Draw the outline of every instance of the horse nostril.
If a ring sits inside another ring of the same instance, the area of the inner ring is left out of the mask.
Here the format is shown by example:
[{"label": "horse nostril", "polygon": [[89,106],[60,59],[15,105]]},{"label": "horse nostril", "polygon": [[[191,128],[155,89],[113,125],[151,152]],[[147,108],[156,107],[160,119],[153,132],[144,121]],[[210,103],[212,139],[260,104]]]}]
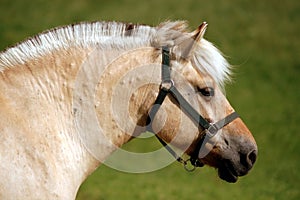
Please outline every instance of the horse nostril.
[{"label": "horse nostril", "polygon": [[240,160],[241,164],[245,166],[245,167],[249,169],[252,168],[252,167],[256,160],[257,156],[257,151],[255,150],[250,151],[248,154],[245,154],[241,153],[240,156]]},{"label": "horse nostril", "polygon": [[248,154],[248,158],[249,162],[253,165],[255,163],[257,156],[257,152],[258,151],[254,150],[252,151]]}]

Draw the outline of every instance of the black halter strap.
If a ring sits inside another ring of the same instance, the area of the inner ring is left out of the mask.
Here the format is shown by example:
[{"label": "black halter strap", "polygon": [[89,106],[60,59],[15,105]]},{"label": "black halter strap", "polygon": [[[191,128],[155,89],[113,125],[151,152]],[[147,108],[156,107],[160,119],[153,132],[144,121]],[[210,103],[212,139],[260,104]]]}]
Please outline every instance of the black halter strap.
[{"label": "black halter strap", "polygon": [[191,164],[195,167],[199,167],[204,166],[198,158],[198,156],[200,149],[203,144],[205,138],[211,138],[221,129],[228,124],[240,116],[235,112],[231,113],[223,119],[215,123],[210,123],[197,112],[186,100],[177,89],[174,85],[174,83],[171,78],[170,59],[170,53],[168,47],[162,47],[162,80],[160,88],[159,93],[154,103],[154,105],[151,109],[148,115],[147,122],[147,131],[154,133],[157,138],[160,142],[170,153],[178,162],[183,163],[186,167],[187,161],[178,156],[176,152],[163,140],[155,134],[152,128],[152,120],[155,116],[163,102],[165,98],[170,93],[177,102],[182,110],[198,125],[204,129],[204,133],[201,137],[197,144],[195,149],[191,155],[189,160]]}]

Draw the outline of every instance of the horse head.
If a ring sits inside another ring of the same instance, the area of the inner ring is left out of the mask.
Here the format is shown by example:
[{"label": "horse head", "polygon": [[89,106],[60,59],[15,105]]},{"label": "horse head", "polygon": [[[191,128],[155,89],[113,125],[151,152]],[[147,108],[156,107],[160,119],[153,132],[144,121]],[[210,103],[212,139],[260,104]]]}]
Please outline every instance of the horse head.
[{"label": "horse head", "polygon": [[[204,164],[217,168],[219,177],[229,182],[236,182],[239,176],[246,175],[256,161],[257,153],[257,145],[251,133],[242,120],[238,117],[230,121],[218,130],[214,136],[205,139],[205,143],[198,143],[203,140],[206,129],[193,122],[187,114],[183,112],[181,103],[176,100],[176,96],[169,95],[162,106],[163,111],[159,111],[155,121],[162,129],[158,132],[159,137],[177,147],[184,150],[189,155],[197,155],[197,159]],[[171,78],[177,88],[187,101],[208,123],[213,124],[227,119],[225,118],[235,111],[234,110],[224,95],[223,85],[229,78],[230,69],[228,64],[219,51],[213,45],[203,38],[207,26],[204,22],[197,30],[191,33],[187,33],[185,39],[180,41],[174,46],[170,48],[170,54]],[[162,116],[167,114],[167,119],[164,120]]]}]

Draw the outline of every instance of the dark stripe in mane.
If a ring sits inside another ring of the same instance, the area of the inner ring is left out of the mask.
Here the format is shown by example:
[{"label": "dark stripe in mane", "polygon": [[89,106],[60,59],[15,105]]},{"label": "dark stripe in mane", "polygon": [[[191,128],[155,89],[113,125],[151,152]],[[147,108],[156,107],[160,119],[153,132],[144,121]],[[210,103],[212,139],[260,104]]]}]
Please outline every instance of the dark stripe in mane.
[{"label": "dark stripe in mane", "polygon": [[136,25],[132,24],[133,23],[128,23],[127,25],[126,23],[125,32],[125,36],[131,36],[132,34],[132,30],[135,29]]}]

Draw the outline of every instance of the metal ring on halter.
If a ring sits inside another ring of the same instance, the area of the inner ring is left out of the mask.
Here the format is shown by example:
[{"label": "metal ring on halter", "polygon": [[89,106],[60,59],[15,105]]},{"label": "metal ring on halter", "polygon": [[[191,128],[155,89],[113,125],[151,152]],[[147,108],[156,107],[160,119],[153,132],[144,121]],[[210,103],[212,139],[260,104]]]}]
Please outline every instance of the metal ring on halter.
[{"label": "metal ring on halter", "polygon": [[160,86],[161,89],[167,91],[169,91],[174,85],[174,84],[173,80],[166,80],[168,81],[163,81]]},{"label": "metal ring on halter", "polygon": [[195,165],[192,165],[192,168],[190,168],[186,165],[188,165],[188,161],[190,161],[190,159],[187,160],[183,162],[184,168],[187,172],[191,172],[195,171],[196,167]]}]

